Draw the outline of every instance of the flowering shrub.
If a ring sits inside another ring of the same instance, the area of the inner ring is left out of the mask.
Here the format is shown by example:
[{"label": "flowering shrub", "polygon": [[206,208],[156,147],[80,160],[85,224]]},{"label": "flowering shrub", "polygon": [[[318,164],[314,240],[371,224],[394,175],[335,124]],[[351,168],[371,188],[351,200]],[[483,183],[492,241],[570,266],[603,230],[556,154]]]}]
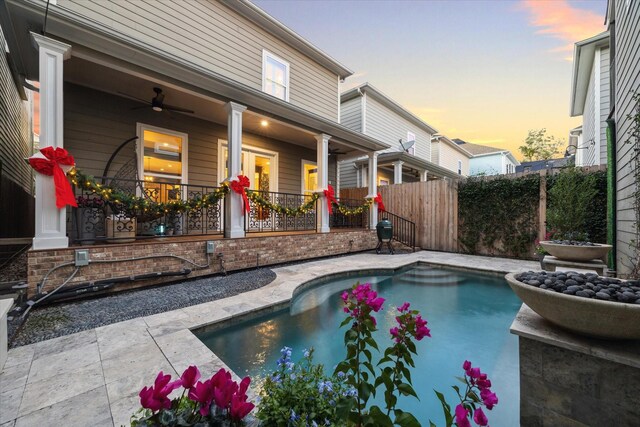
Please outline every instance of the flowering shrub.
[{"label": "flowering shrub", "polygon": [[[139,394],[142,409],[132,417],[131,422],[132,427],[154,426],[239,426],[243,425],[242,420],[254,409],[254,404],[247,401],[247,391],[251,381],[249,377],[244,378],[239,384],[231,379],[231,373],[222,368],[208,380],[199,381],[201,375],[196,366],[189,366],[178,380],[171,381],[171,375],[166,375],[161,371],[158,375],[152,387],[144,387]],[[183,387],[181,397],[172,400],[168,396],[175,390]]]},{"label": "flowering shrub", "polygon": [[353,395],[356,390],[346,385],[344,375],[340,375],[332,377],[325,375],[323,366],[319,364],[313,365],[313,349],[303,351],[303,357],[297,364],[291,360],[292,348],[284,347],[281,351],[281,357],[277,362],[278,370],[266,379],[261,395],[262,399],[256,416],[267,426],[311,426],[336,425],[336,402],[346,396]]}]

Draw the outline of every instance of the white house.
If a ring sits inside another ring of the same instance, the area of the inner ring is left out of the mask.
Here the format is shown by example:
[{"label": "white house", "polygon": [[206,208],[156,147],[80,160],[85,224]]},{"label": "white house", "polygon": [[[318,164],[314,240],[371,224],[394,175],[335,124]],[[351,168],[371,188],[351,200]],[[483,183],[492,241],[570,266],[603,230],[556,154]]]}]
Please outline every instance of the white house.
[{"label": "white house", "polygon": [[471,153],[473,156],[470,160],[470,169],[469,176],[480,175],[494,175],[515,173],[516,168],[520,163],[509,150],[470,143],[459,139],[452,140]]},{"label": "white house", "polygon": [[458,175],[465,176],[469,176],[470,170],[470,160],[473,156],[473,154],[461,145],[460,145],[443,135],[436,134],[431,141],[431,156],[432,162],[457,173]]},{"label": "white house", "polygon": [[579,128],[571,129],[570,138],[571,152],[575,152],[575,160],[576,166],[587,166],[603,164],[607,163],[606,121],[610,110],[610,89],[609,32],[604,32],[598,35],[576,43],[574,53],[570,113],[572,117],[582,116],[582,124]]},{"label": "white house", "polygon": [[[365,83],[341,94],[340,123],[346,127],[387,144],[391,147],[378,154],[377,181],[378,185],[395,184],[405,182],[413,182],[432,178],[457,177],[457,170],[445,168],[432,161],[432,137],[438,133],[436,129],[412,113],[369,83]],[[339,188],[363,187],[368,185],[368,164],[361,158],[349,158],[339,162]]]}]

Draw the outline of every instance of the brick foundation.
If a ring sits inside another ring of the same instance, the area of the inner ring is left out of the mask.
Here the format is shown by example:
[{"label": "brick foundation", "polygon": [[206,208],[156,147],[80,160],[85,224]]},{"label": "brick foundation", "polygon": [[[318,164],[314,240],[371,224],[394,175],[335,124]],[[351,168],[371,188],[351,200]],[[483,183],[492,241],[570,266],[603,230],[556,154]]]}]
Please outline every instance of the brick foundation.
[{"label": "brick foundation", "polygon": [[[216,254],[223,254],[226,270],[230,271],[361,251],[373,249],[377,243],[375,230],[350,230],[348,231],[337,231],[325,234],[289,234],[266,236],[251,236],[241,239],[216,239]],[[178,255],[199,264],[206,264],[206,240],[212,240],[211,236],[168,238],[166,240],[95,246],[88,246],[91,260],[105,260],[157,255]],[[175,271],[185,268],[193,269],[188,278],[213,274],[221,272],[219,262],[213,254],[210,269],[197,269],[179,260],[170,258],[110,263],[93,263],[80,269],[70,285],[77,283],[117,277],[143,274],[147,273]],[[61,264],[74,261],[74,252],[77,247],[63,249],[30,251],[28,255],[28,273],[29,295],[33,295],[37,285],[50,269]],[[49,291],[60,285],[73,271],[73,265],[56,270],[48,278],[43,291]],[[120,290],[180,280],[184,280],[184,277],[169,277],[126,283],[116,287]]]}]

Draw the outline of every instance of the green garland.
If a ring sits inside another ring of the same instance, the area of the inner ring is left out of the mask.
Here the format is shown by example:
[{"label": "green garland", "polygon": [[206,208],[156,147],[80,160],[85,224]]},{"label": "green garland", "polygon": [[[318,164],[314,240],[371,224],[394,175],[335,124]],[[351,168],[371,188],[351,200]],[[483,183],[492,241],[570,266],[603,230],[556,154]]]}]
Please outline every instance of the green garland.
[{"label": "green garland", "polygon": [[[199,195],[186,200],[178,199],[165,202],[156,202],[146,197],[140,197],[126,193],[109,185],[103,185],[97,182],[94,177],[84,174],[76,168],[68,173],[74,185],[86,191],[99,195],[102,199],[111,204],[116,211],[125,211],[129,215],[138,215],[148,217],[157,217],[167,214],[172,214],[184,212],[196,209],[208,208],[217,204],[230,190],[228,183],[224,182],[212,192],[201,196]],[[313,210],[316,203],[320,196],[317,192],[312,194],[309,200],[300,206],[293,208],[273,203],[262,196],[261,192],[247,189],[246,193],[248,198],[255,204],[262,208],[268,209],[289,216],[297,216],[306,214]],[[372,202],[368,199],[362,206],[351,207],[338,203],[334,203],[340,213],[347,216],[361,214],[369,209]]]}]

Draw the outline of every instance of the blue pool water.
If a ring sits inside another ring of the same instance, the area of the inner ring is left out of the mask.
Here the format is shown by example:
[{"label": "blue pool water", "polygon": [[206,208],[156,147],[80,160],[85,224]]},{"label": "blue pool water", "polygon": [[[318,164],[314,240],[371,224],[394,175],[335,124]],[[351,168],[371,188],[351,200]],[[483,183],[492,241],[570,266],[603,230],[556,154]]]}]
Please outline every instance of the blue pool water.
[{"label": "blue pool water", "polygon": [[487,373],[500,400],[499,404],[491,411],[487,412],[491,425],[495,427],[519,425],[519,379],[517,338],[509,333],[509,327],[521,304],[503,279],[476,274],[449,271],[420,266],[391,275],[371,277],[362,276],[336,280],[312,288],[295,297],[289,308],[250,319],[222,329],[198,332],[198,337],[232,369],[240,376],[249,375],[259,381],[275,370],[280,348],[287,346],[294,348],[294,362],[299,359],[304,348],[315,348],[315,361],[324,364],[328,372],[345,356],[343,341],[344,329],[337,330],[344,317],[340,293],[356,282],[371,282],[380,295],[386,299],[384,310],[377,314],[379,344],[387,339],[389,329],[395,325],[395,308],[408,300],[412,308],[420,310],[428,321],[432,337],[418,342],[418,354],[413,375],[413,384],[421,399],[403,398],[400,407],[415,414],[424,426],[431,419],[439,426],[444,424],[441,407],[432,389],[444,392],[450,403],[455,403],[455,395],[450,386],[457,383],[456,376],[462,376],[462,364],[466,358]]}]

